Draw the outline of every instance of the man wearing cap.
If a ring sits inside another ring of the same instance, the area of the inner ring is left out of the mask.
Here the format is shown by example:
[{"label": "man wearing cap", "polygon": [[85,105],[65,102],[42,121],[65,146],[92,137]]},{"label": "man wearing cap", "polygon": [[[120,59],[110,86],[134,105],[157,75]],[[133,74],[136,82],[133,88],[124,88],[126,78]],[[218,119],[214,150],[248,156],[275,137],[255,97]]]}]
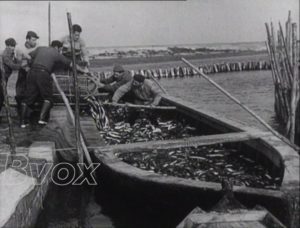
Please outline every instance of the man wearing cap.
[{"label": "man wearing cap", "polygon": [[113,75],[106,79],[103,79],[99,81],[104,84],[103,85],[103,86],[98,89],[99,92],[108,92],[111,94],[112,94],[121,86],[132,80],[132,77],[130,72],[129,71],[125,71],[123,67],[120,65],[115,65],[113,69]]},{"label": "man wearing cap", "polygon": [[[6,82],[7,82],[9,78],[13,71],[14,70],[19,70],[22,66],[22,62],[16,58],[15,51],[16,44],[17,44],[14,38],[9,38],[5,40],[5,43],[6,47],[2,54],[2,59],[4,74],[3,76]],[[0,111],[1,111],[4,100],[3,93],[3,89],[1,85],[0,88]],[[0,75],[0,83],[2,79],[2,75]],[[29,54],[25,57],[30,58]]]},{"label": "man wearing cap", "polygon": [[29,62],[28,58],[27,58],[30,52],[34,51],[37,47],[37,41],[40,37],[33,31],[28,31],[26,37],[26,41],[24,45],[21,49],[16,50],[17,58],[18,59],[23,62],[22,63],[22,67],[19,69],[18,76],[16,84],[16,94],[15,99],[17,103],[18,109],[18,111],[20,111],[21,105],[21,103],[25,96],[26,84],[26,77],[29,70]]},{"label": "man wearing cap", "polygon": [[134,103],[137,104],[150,105],[157,106],[159,103],[161,99],[162,91],[154,85],[154,83],[143,76],[139,74],[136,74],[131,81],[118,88],[114,94],[112,100],[114,102],[119,102],[119,101],[126,93],[131,92],[133,93],[134,97]]},{"label": "man wearing cap", "polygon": [[[53,93],[52,89],[53,89],[51,74],[54,70],[55,64],[60,63],[65,65],[71,67],[71,60],[67,59],[67,58],[60,54],[62,47],[62,43],[57,40],[51,42],[51,47],[39,47],[34,51],[29,54],[32,56],[33,61],[29,72],[27,78],[26,92],[26,96],[24,100],[21,105],[21,128],[25,128],[28,124],[27,123],[27,108],[31,106],[36,102],[38,98],[41,98],[43,102],[42,108],[40,114],[39,124],[43,125],[47,124],[47,118],[53,103],[52,99]],[[86,74],[82,68],[76,65],[78,71],[79,70]]]},{"label": "man wearing cap", "polygon": [[[80,62],[79,65],[81,65],[89,67],[90,65],[88,51],[86,47],[86,45],[84,41],[80,36],[82,32],[82,29],[80,25],[76,24],[75,23],[72,27],[73,33],[74,43],[74,47],[76,59],[78,61],[83,63],[81,64]],[[63,47],[62,51],[63,55],[70,59],[72,58],[71,46],[71,42],[70,37],[68,34],[67,36],[63,37],[61,41],[63,45]]]}]

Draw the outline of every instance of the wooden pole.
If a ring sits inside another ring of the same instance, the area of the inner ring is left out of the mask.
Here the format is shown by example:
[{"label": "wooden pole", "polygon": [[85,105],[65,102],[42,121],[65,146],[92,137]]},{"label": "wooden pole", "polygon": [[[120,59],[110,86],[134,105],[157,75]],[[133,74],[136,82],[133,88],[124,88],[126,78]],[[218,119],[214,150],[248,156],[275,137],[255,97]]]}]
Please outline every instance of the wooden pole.
[{"label": "wooden pole", "polygon": [[51,45],[51,2],[49,2],[48,5],[48,41],[50,47]]},{"label": "wooden pole", "polygon": [[191,67],[203,77],[219,90],[229,98],[245,110],[261,123],[264,126],[277,137],[287,144],[293,148],[298,151],[299,149],[297,146],[291,143],[284,137],[277,132],[268,124],[256,114],[246,106],[242,104],[239,100],[234,97],[228,92],[202,72],[201,71],[197,69],[197,67],[190,63],[190,62],[183,58],[181,58],[181,60]]},{"label": "wooden pole", "polygon": [[164,110],[176,110],[176,107],[174,106],[157,106],[141,105],[127,104],[111,103],[102,103],[102,105],[111,106],[124,107],[142,109],[147,109]]},{"label": "wooden pole", "polygon": [[83,157],[81,145],[80,140],[80,129],[79,110],[79,95],[78,82],[76,66],[76,60],[74,46],[74,41],[72,24],[71,15],[70,13],[67,13],[67,16],[68,22],[71,47],[72,58],[73,78],[73,82],[75,93],[75,134],[76,138],[77,146],[78,153],[79,163],[83,163]]},{"label": "wooden pole", "polygon": [[159,82],[155,79],[152,72],[149,74],[150,77],[158,86],[164,93],[165,94],[167,94],[167,91],[162,87],[164,86],[161,86]]},{"label": "wooden pole", "polygon": [[2,64],[1,62],[0,68],[0,72],[1,82],[0,82],[2,87],[4,100],[4,105],[6,109],[6,116],[8,121],[9,131],[10,146],[11,150],[11,154],[14,155],[16,154],[16,145],[13,128],[13,124],[12,122],[10,108],[8,96],[7,91],[7,85],[3,68]]},{"label": "wooden pole", "polygon": [[[67,109],[68,114],[69,114],[73,125],[75,126],[75,119],[74,114],[70,105],[69,101],[60,86],[55,75],[56,74],[51,74],[52,77],[56,87],[62,98]],[[92,165],[92,161],[86,145],[83,137],[80,131],[80,142],[82,146],[84,153],[86,159],[89,165]]]}]

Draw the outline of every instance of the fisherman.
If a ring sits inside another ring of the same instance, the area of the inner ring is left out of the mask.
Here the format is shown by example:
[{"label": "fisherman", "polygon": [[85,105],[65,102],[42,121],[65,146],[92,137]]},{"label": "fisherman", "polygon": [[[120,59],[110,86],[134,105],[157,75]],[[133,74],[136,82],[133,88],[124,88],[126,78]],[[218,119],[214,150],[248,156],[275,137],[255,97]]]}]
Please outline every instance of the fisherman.
[{"label": "fisherman", "polygon": [[127,83],[132,80],[132,77],[130,72],[129,71],[125,71],[123,67],[120,65],[115,65],[113,69],[113,75],[106,79],[99,80],[101,81],[99,82],[103,83],[103,85],[98,87],[98,92],[109,92],[112,96],[118,88],[123,85]]},{"label": "fisherman", "polygon": [[[27,113],[28,107],[30,107],[36,102],[39,97],[42,99],[43,103],[38,123],[42,125],[47,124],[47,118],[53,103],[52,99],[53,93],[52,89],[53,89],[51,74],[53,71],[56,63],[60,63],[70,67],[72,66],[71,61],[62,55],[60,54],[62,49],[62,43],[57,40],[51,42],[51,47],[38,47],[35,51],[30,53],[32,57],[33,61],[31,68],[28,75],[26,92],[27,96],[22,104],[21,115],[21,128],[27,127]],[[82,68],[76,65],[78,71],[86,73]]]},{"label": "fisherman", "polygon": [[112,100],[113,102],[117,103],[126,93],[131,92],[134,96],[134,103],[137,104],[156,106],[158,105],[161,99],[162,91],[158,88],[155,86],[153,82],[145,78],[143,75],[139,74],[135,74],[132,80],[118,88],[114,94]]},{"label": "fisherman", "polygon": [[17,103],[17,107],[19,113],[20,112],[22,100],[25,98],[26,84],[26,80],[29,69],[29,61],[28,57],[29,53],[33,51],[38,47],[37,42],[39,38],[39,36],[33,31],[28,31],[26,37],[26,41],[24,45],[21,49],[17,49],[16,52],[16,56],[18,60],[22,61],[22,67],[19,69],[18,76],[16,84],[16,94],[15,99]]},{"label": "fisherman", "polygon": [[[89,67],[90,65],[88,51],[86,47],[86,45],[84,41],[80,36],[82,32],[82,29],[80,25],[76,24],[75,23],[72,27],[73,32],[74,46],[75,53],[76,59],[79,65],[85,67]],[[70,36],[68,35],[64,37],[63,37],[61,41],[63,45],[63,47],[62,52],[64,56],[70,59],[72,59],[71,43]]]},{"label": "fisherman", "polygon": [[[5,40],[5,43],[6,47],[2,54],[2,61],[4,73],[3,77],[6,82],[6,84],[8,80],[13,71],[14,70],[18,70],[21,68],[22,64],[22,62],[16,58],[15,49],[17,43],[16,42],[14,38],[9,38]],[[3,92],[3,88],[1,84],[0,88],[0,113],[2,108],[4,100]],[[1,83],[2,83],[2,73],[0,76]],[[30,58],[29,54],[27,57]]]}]

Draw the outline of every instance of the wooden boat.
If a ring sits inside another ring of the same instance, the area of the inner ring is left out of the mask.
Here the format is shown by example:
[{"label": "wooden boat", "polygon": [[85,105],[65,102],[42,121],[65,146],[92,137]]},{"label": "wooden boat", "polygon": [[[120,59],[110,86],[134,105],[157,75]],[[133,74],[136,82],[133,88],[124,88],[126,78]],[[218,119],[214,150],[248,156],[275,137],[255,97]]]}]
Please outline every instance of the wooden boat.
[{"label": "wooden boat", "polygon": [[160,105],[169,106],[175,106],[177,114],[189,119],[197,128],[202,130],[204,135],[172,140],[150,141],[116,145],[102,146],[94,150],[93,155],[94,161],[103,163],[97,174],[102,187],[109,186],[119,194],[131,197],[150,200],[154,203],[162,204],[168,204],[172,206],[180,205],[180,207],[193,208],[200,204],[202,208],[208,208],[219,200],[221,196],[221,188],[220,183],[188,179],[172,176],[168,176],[155,173],[140,169],[122,161],[115,155],[130,153],[130,152],[139,153],[146,152],[150,153],[154,150],[159,150],[163,151],[172,148],[179,148],[205,146],[219,144],[229,144],[238,147],[248,155],[254,157],[255,161],[267,164],[270,168],[270,173],[275,173],[280,176],[280,184],[279,189],[275,190],[242,186],[234,186],[234,192],[238,200],[248,207],[256,205],[261,205],[271,212],[285,224],[289,227],[296,227],[299,216],[299,157],[298,152],[271,133],[260,130],[220,117],[215,114],[199,109],[188,103],[173,97],[164,95]]},{"label": "wooden boat", "polygon": [[222,188],[224,185],[224,194],[221,200],[214,207],[211,211],[207,212],[198,207],[194,208],[176,227],[177,228],[206,227],[226,227],[230,228],[237,227],[268,227],[285,228],[285,226],[269,212],[265,208],[258,206],[252,209],[248,209],[238,201],[236,200],[232,191],[232,187],[231,183],[227,181],[227,183],[222,182]]},{"label": "wooden boat", "polygon": [[235,185],[233,190],[237,199],[243,204],[250,208],[256,205],[261,205],[269,211],[288,227],[297,227],[299,219],[299,156],[296,150],[271,133],[238,123],[204,110],[197,108],[192,105],[177,98],[163,95],[160,106],[175,107],[176,110],[167,111],[163,110],[162,113],[174,117],[187,119],[201,134],[196,136],[166,140],[139,142],[115,145],[105,145],[104,140],[100,136],[95,126],[91,127],[92,119],[88,120],[89,127],[82,131],[86,139],[93,137],[93,143],[88,145],[97,148],[90,150],[94,162],[99,162],[103,165],[96,171],[99,185],[125,197],[136,198],[157,204],[164,204],[168,208],[180,206],[183,210],[187,211],[199,205],[204,209],[208,209],[217,203],[221,196],[221,187],[220,183],[209,181],[195,180],[155,173],[140,169],[123,161],[117,156],[130,153],[151,153],[155,150],[166,151],[170,149],[206,146],[220,144],[229,145],[239,149],[246,155],[252,157],[256,163],[261,163],[268,167],[270,175],[275,175],[279,177],[279,185],[277,189],[269,189]]}]

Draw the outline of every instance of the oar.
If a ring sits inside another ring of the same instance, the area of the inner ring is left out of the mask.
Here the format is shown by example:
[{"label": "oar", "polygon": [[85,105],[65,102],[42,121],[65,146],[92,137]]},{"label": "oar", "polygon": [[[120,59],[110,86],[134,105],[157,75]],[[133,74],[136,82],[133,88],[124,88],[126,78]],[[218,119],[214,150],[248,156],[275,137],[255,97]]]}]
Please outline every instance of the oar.
[{"label": "oar", "polygon": [[239,101],[238,99],[233,96],[219,85],[215,82],[208,76],[201,71],[195,66],[185,59],[183,58],[181,58],[182,61],[192,68],[219,90],[229,98],[249,113],[256,119],[271,132],[277,137],[287,144],[293,148],[297,151],[299,151],[299,147],[296,145],[290,142],[284,137],[277,132],[268,124],[260,117],[256,114],[250,109]]},{"label": "oar", "polygon": [[161,86],[159,82],[156,80],[152,74],[152,71],[151,74],[149,74],[150,77],[158,86],[164,93],[164,94],[168,94],[167,91],[162,87],[164,86]]},{"label": "oar", "polygon": [[76,60],[74,47],[75,45],[74,41],[72,23],[71,18],[71,14],[69,13],[67,13],[67,17],[69,29],[70,42],[71,46],[72,59],[73,79],[73,84],[75,92],[75,134],[76,138],[77,146],[78,153],[79,163],[83,163],[83,155],[81,152],[81,147],[80,138],[81,140],[80,134],[80,130],[79,111],[79,97],[78,80],[76,66]]},{"label": "oar", "polygon": [[127,104],[111,103],[102,103],[102,105],[113,106],[122,107],[137,108],[144,109],[148,109],[165,110],[174,110],[177,108],[174,106],[157,106],[143,105]]}]

